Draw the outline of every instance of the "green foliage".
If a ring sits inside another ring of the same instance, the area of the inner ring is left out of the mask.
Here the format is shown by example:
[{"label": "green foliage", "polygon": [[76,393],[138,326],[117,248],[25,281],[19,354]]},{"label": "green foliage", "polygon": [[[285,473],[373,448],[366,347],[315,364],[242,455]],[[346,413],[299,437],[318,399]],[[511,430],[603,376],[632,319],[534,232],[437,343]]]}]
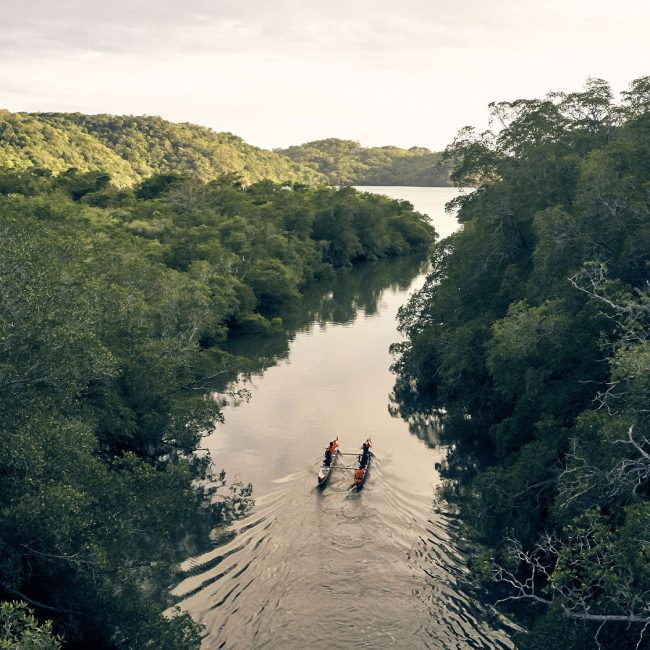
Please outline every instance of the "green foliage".
[{"label": "green foliage", "polygon": [[14,113],[0,109],[0,170],[15,172],[42,169],[56,175],[72,170],[82,173],[99,172],[107,174],[116,187],[132,187],[140,181],[156,176],[154,184],[140,186],[139,198],[153,198],[179,176],[207,181],[227,178],[230,185],[235,181],[246,184],[268,181],[278,183],[366,185],[450,186],[449,167],[442,162],[442,154],[417,147],[406,149],[391,146],[364,148],[355,142],[335,139],[312,142],[282,150],[268,151],[252,146],[233,134],[215,132],[208,128],[186,123],[173,123],[158,117],[100,115],[86,115],[79,113]]},{"label": "green foliage", "polygon": [[0,110],[0,169],[11,171],[23,171],[35,168],[50,170],[55,175],[72,168],[83,172],[101,169],[110,175],[116,185],[130,185],[137,179],[137,175],[127,161],[109,147],[78,126],[71,123],[64,126],[42,118],[36,114],[22,113],[11,113],[5,110]]},{"label": "green foliage", "polygon": [[[133,189],[116,190],[102,171],[69,171],[53,176],[38,170],[0,173],[1,256],[0,265],[0,601],[19,599],[53,622],[53,630],[74,647],[191,648],[200,646],[201,629],[186,614],[164,615],[172,602],[168,590],[180,561],[211,544],[211,530],[245,514],[251,505],[251,485],[229,485],[199,445],[222,418],[218,403],[209,394],[226,388],[250,363],[225,351],[227,336],[236,330],[285,335],[278,312],[288,310],[312,279],[332,273],[333,266],[395,254],[394,238],[402,240],[405,227],[416,234],[404,250],[426,250],[436,234],[424,218],[397,202],[344,189],[295,187],[263,182],[246,187],[228,175],[206,184],[185,175],[154,176]],[[16,637],[50,633],[17,610],[5,613]],[[330,261],[327,256],[342,228],[359,244]],[[327,222],[316,225],[320,214],[341,215]]]},{"label": "green foliage", "polygon": [[52,633],[52,621],[46,621],[42,624],[38,622],[33,613],[23,602],[0,602],[0,650],[58,650],[61,646],[61,638]]},{"label": "green foliage", "polygon": [[428,282],[399,315],[406,342],[395,345],[397,381],[394,395],[405,418],[435,414],[444,425],[441,436],[450,446],[443,472],[446,478],[445,495],[459,505],[467,533],[488,547],[495,560],[494,579],[512,589],[505,597],[535,604],[532,629],[520,642],[526,648],[581,647],[597,641],[601,647],[634,648],[643,640],[643,629],[650,619],[649,529],[650,457],[648,319],[650,236],[650,150],[647,78],[633,82],[621,105],[615,105],[607,83],[590,79],[584,91],[490,105],[498,132],[463,130],[445,154],[454,164],[452,178],[460,185],[479,183],[476,190],[455,200],[463,230],[437,245]]},{"label": "green foliage", "polygon": [[0,113],[0,170],[21,171],[37,168],[50,170],[55,176],[72,168],[82,173],[100,171],[108,175],[117,187],[130,187],[139,181],[157,174],[183,174],[206,182],[227,174],[236,175],[244,182],[249,183],[267,179],[277,182],[325,183],[325,177],[278,154],[251,146],[230,133],[217,133],[208,128],[189,124],[176,124],[157,117],[146,117],[52,113],[11,113],[2,109]]},{"label": "green foliage", "polygon": [[335,185],[365,185],[370,186],[393,185],[418,186],[450,186],[449,167],[443,164],[441,154],[417,147],[406,149],[391,146],[364,148],[357,142],[332,138],[276,150],[279,153],[302,165],[306,166],[326,175],[330,182]]}]

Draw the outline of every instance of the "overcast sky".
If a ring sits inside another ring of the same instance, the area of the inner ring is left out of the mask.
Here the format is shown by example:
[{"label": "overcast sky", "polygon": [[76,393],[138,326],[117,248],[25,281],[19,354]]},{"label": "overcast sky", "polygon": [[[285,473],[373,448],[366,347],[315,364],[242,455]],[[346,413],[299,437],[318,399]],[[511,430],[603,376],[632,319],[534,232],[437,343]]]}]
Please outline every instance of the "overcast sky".
[{"label": "overcast sky", "polygon": [[184,0],[0,0],[0,107],[15,110],[159,115],[174,121],[187,121],[238,134],[254,145],[272,148],[328,137],[350,138],[369,146],[388,144],[442,148],[465,124],[485,125],[489,101],[543,96],[549,90],[577,91],[589,76],[608,79],[616,92],[625,89],[630,80],[650,73],[650,0]]}]

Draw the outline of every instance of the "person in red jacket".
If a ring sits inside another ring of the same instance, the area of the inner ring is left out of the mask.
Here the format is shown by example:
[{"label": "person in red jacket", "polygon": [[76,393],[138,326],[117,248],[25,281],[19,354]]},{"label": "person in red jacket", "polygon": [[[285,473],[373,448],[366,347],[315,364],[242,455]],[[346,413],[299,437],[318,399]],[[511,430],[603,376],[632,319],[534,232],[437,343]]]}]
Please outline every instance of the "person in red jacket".
[{"label": "person in red jacket", "polygon": [[335,440],[331,441],[325,451],[324,465],[328,467],[330,466],[333,456],[338,446],[338,436]]}]

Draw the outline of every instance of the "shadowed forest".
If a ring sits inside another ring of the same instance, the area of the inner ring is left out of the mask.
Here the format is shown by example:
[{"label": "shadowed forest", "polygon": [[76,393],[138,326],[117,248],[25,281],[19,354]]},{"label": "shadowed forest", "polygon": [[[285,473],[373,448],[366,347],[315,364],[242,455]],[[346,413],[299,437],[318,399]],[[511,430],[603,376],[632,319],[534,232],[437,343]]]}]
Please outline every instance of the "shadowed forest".
[{"label": "shadowed forest", "polygon": [[408,340],[395,346],[397,380],[394,396],[405,418],[435,417],[441,423],[441,440],[448,445],[447,460],[440,469],[446,479],[445,498],[458,507],[466,535],[477,544],[472,570],[482,578],[503,611],[519,616],[530,632],[516,635],[517,647],[535,649],[603,647],[621,649],[646,647],[650,614],[650,419],[649,278],[650,236],[650,77],[635,80],[617,105],[606,82],[592,79],[581,92],[490,105],[494,131],[463,130],[445,154],[455,164],[451,177],[460,186],[476,185],[476,190],[455,200],[463,230],[436,245],[426,286],[401,310],[400,325]]}]

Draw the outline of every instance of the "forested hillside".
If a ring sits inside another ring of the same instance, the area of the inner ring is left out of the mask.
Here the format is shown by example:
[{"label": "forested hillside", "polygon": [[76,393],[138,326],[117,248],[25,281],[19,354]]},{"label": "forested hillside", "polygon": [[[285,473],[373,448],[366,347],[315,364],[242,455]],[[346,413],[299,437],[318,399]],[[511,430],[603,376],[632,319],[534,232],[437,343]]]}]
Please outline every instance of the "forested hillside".
[{"label": "forested hillside", "polygon": [[157,117],[98,115],[85,115],[77,113],[11,113],[0,109],[0,169],[19,171],[34,168],[47,169],[57,174],[70,168],[83,172],[100,170],[110,174],[113,183],[119,186],[132,186],[137,182],[158,173],[186,173],[206,182],[228,173],[237,175],[246,184],[268,179],[277,182],[299,182],[309,184],[322,184],[327,182],[325,177],[278,154],[251,146],[230,133],[218,133],[208,128],[189,124],[176,124]]},{"label": "forested hillside", "polygon": [[439,186],[450,186],[449,167],[442,162],[442,155],[423,148],[416,147],[405,149],[391,146],[364,148],[357,142],[332,138],[276,150],[294,161],[326,175],[330,182],[335,185],[370,185]]},{"label": "forested hillside", "polygon": [[441,164],[441,154],[415,147],[407,150],[394,147],[363,148],[356,142],[334,139],[319,141],[272,152],[252,146],[233,134],[216,132],[208,128],[185,123],[173,123],[158,117],[99,115],[86,115],[79,113],[14,113],[0,109],[0,170],[22,171],[34,168],[49,170],[55,175],[72,168],[80,172],[101,171],[108,173],[113,183],[120,187],[129,187],[155,174],[178,173],[191,175],[202,181],[209,181],[226,174],[234,174],[246,184],[267,180],[278,182],[298,182],[308,184],[450,186],[448,165]]},{"label": "forested hillside", "polygon": [[477,190],[456,200],[463,230],[437,245],[426,285],[401,312],[401,327],[408,340],[395,346],[397,380],[395,395],[403,416],[440,422],[442,441],[450,446],[444,467],[447,499],[458,506],[466,534],[486,551],[473,559],[473,570],[484,578],[504,611],[519,616],[530,632],[515,637],[520,649],[601,648],[621,650],[647,647],[650,624],[650,353],[650,77],[635,80],[617,105],[606,82],[592,79],[583,91],[491,105],[493,123],[503,125],[499,132],[462,131],[446,153],[454,165],[452,179],[460,186],[477,185]]},{"label": "forested hillside", "polygon": [[433,240],[433,228],[406,203],[345,189],[294,187],[264,181],[244,188],[227,176],[207,184],[182,175],[157,175],[131,189],[116,188],[104,172],[65,172],[55,177],[37,169],[0,175],[0,279],[0,559],[0,646],[54,648],[62,634],[67,648],[199,648],[201,628],[186,615],[164,616],[179,561],[211,546],[216,527],[245,513],[251,505],[251,486],[229,484],[201,446],[201,440],[222,417],[218,401],[208,398],[212,391],[225,391],[230,381],[250,369],[245,360],[224,352],[224,341],[231,331],[282,332],[281,314],[314,278],[333,276],[336,268],[362,260],[426,250]]}]

